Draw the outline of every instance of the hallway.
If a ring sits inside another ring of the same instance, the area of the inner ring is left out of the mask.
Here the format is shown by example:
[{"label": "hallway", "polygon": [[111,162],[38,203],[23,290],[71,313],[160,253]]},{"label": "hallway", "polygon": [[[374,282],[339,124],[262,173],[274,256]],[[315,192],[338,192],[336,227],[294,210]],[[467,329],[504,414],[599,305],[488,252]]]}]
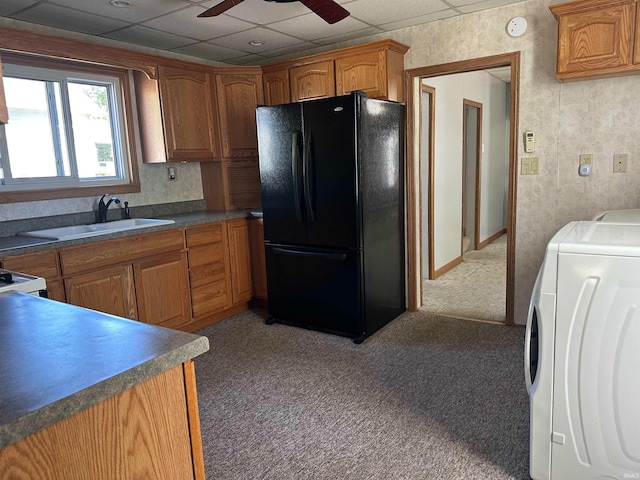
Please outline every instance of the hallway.
[{"label": "hallway", "polygon": [[506,304],[505,298],[506,286],[506,255],[507,236],[506,233],[480,251],[472,250],[465,253],[463,262],[435,280],[423,280],[423,303],[422,310],[432,313],[462,318],[505,322]]}]

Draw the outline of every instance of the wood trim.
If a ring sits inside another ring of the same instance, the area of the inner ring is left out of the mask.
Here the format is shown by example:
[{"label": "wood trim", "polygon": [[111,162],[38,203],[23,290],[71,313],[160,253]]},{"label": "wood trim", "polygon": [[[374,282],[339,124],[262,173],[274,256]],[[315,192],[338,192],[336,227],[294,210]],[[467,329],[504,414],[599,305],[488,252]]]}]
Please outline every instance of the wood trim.
[{"label": "wood trim", "polygon": [[[433,247],[434,241],[434,223],[435,219],[434,202],[434,176],[429,174],[427,187],[428,201],[428,227],[427,231],[428,239],[428,278],[433,280],[435,274],[434,261],[434,251]],[[428,163],[428,172],[433,172],[435,165],[435,148],[434,144],[435,138],[435,101],[436,89],[427,85],[421,84],[421,92],[426,92],[430,94],[429,109],[429,140]],[[422,116],[420,116],[420,141],[423,135]],[[419,198],[422,199],[422,183],[420,180],[419,185]],[[423,232],[420,228],[420,249],[423,244],[422,239]],[[422,112],[422,95],[420,95],[420,112]],[[422,218],[422,203],[420,200],[420,218]],[[422,178],[421,166],[420,171],[418,178]],[[420,152],[420,159],[422,159],[422,152]],[[421,140],[419,144],[421,148]]]},{"label": "wood trim", "polygon": [[634,0],[580,0],[578,1],[574,1],[548,6],[556,19],[560,16],[580,12],[596,10],[602,8],[608,8],[620,4],[625,4],[634,3]]},{"label": "wood trim", "polygon": [[457,257],[451,261],[434,271],[434,278],[432,279],[435,279],[446,273],[451,270],[455,267],[463,262],[463,256],[461,255]]},{"label": "wood trim", "polygon": [[197,393],[194,362],[191,359],[183,363],[184,378],[187,413],[191,443],[194,479],[197,480],[206,480],[205,473],[201,429]]},{"label": "wood trim", "polygon": [[394,40],[388,39],[384,40],[340,49],[302,57],[262,66],[262,72],[269,72],[286,68],[294,67],[324,61],[335,60],[346,56],[373,51],[381,49],[386,49],[398,52],[404,55],[410,47]]},{"label": "wood trim", "polygon": [[479,243],[478,247],[475,249],[480,250],[484,248],[507,232],[507,228],[503,228],[483,241]]},{"label": "wood trim", "polygon": [[420,169],[419,164],[419,152],[414,143],[417,125],[415,121],[416,109],[420,105],[415,101],[419,91],[420,79],[448,74],[459,73],[505,66],[511,66],[511,111],[509,141],[509,171],[507,236],[507,274],[506,297],[506,313],[505,324],[514,325],[515,265],[515,240],[517,177],[517,155],[520,59],[520,52],[511,52],[503,54],[475,59],[410,69],[405,72],[407,99],[407,112],[408,116],[407,127],[407,229],[408,275],[407,280],[408,306],[409,310],[416,310],[422,303],[422,281],[420,276],[421,252],[418,244],[420,240],[421,220],[419,216],[420,189],[419,182]]},{"label": "wood trim", "polygon": [[[476,153],[475,198],[475,210],[474,215],[475,219],[474,232],[474,248],[478,251],[480,243],[480,234],[481,192],[482,144],[482,132],[483,104],[467,99],[463,99],[463,163],[465,160],[465,145],[466,139],[464,135],[466,131],[466,116],[464,110],[465,106],[469,106],[478,109],[478,116],[476,138]],[[466,189],[463,188],[463,213],[466,194]],[[464,214],[463,217],[463,230],[462,237],[464,237]],[[464,179],[463,184],[464,187]]]},{"label": "wood trim", "polygon": [[0,193],[0,204],[26,202],[55,199],[100,196],[107,190],[112,194],[137,193],[141,192],[139,179],[137,183],[133,183],[107,187],[103,186],[78,187],[74,189],[29,190]]},{"label": "wood trim", "polygon": [[2,79],[2,63],[5,59],[0,59],[0,123],[5,124],[8,122],[8,111],[4,89],[1,79]]}]

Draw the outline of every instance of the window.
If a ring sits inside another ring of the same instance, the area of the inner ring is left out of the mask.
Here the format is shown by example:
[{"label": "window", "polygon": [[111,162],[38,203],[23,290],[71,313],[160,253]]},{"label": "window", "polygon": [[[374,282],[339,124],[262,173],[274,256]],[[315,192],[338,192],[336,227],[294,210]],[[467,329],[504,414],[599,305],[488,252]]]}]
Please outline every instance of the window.
[{"label": "window", "polygon": [[[51,68],[53,60],[29,61],[25,65],[4,60],[3,80],[10,122],[0,126],[0,193],[5,192],[82,189],[88,195],[94,195],[93,191],[86,191],[86,187],[108,187],[132,184],[130,136],[124,102],[127,93],[128,79],[126,72],[94,67],[79,66],[77,70],[60,61],[60,68]],[[74,193],[55,195],[48,197],[81,196]]]}]

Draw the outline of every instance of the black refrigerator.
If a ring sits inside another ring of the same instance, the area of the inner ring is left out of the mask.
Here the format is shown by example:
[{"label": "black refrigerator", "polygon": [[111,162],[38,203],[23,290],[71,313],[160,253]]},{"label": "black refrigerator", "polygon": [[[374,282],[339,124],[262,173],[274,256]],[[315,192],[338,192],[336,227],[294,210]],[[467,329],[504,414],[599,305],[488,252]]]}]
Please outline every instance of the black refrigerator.
[{"label": "black refrigerator", "polygon": [[404,169],[405,109],[404,104],[368,98],[360,91],[349,95],[282,105],[257,107],[257,121],[267,277],[269,323],[276,322],[319,330],[351,337],[357,344],[405,311]]}]

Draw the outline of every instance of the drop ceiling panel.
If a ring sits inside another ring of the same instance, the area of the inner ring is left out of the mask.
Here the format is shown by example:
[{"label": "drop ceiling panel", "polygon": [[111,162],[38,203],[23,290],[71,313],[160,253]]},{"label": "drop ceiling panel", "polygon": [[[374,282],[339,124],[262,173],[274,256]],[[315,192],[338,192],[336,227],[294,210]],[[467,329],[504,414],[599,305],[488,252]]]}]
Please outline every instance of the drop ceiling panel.
[{"label": "drop ceiling panel", "polygon": [[[224,13],[239,19],[261,25],[265,25],[309,13],[310,10],[300,2],[282,3],[278,3],[261,0],[245,0]],[[199,5],[209,8],[215,6],[223,0],[208,0]]]},{"label": "drop ceiling panel", "polygon": [[307,40],[313,40],[326,37],[340,35],[369,27],[368,25],[350,16],[332,25],[327,23],[314,13],[310,13],[296,18],[292,21],[283,21],[274,23],[269,25],[270,28],[295,37]]},{"label": "drop ceiling panel", "polygon": [[321,45],[329,45],[341,42],[363,37],[372,35],[377,34],[383,31],[379,29],[374,27],[369,27],[362,30],[355,31],[348,33],[340,35],[323,38],[314,40],[314,43]]},{"label": "drop ceiling panel", "polygon": [[223,36],[256,27],[255,25],[224,15],[206,18],[199,18],[196,16],[206,10],[198,6],[192,6],[181,10],[167,14],[149,21],[142,23],[142,25],[156,29],[199,40],[206,40]]},{"label": "drop ceiling panel", "polygon": [[100,35],[118,28],[126,26],[127,24],[118,20],[69,9],[51,4],[43,3],[12,16],[20,20],[41,24],[63,29],[96,35]]},{"label": "drop ceiling panel", "polygon": [[51,0],[50,3],[73,8],[79,10],[101,15],[133,23],[141,22],[189,6],[189,3],[186,3],[182,0],[163,0],[159,1],[145,0],[131,0],[131,6],[126,8],[113,7],[108,0]]},{"label": "drop ceiling panel", "polygon": [[23,9],[33,5],[37,4],[39,0],[2,0],[0,3],[0,15],[11,15]]},{"label": "drop ceiling panel", "polygon": [[134,25],[134,26],[106,34],[105,36],[113,39],[160,49],[166,49],[168,50],[194,43],[193,39],[175,35],[169,33],[163,32],[142,26]]},{"label": "drop ceiling panel", "polygon": [[[261,27],[259,27],[212,40],[212,43],[230,48],[241,50],[250,53],[258,53],[275,49],[289,47],[294,45],[304,43],[299,39]],[[249,41],[260,40],[266,42],[262,45],[256,46],[249,45]]]},{"label": "drop ceiling panel", "polygon": [[224,61],[228,59],[240,57],[247,54],[244,52],[216,45],[206,42],[200,42],[194,44],[176,48],[172,50],[174,52],[197,57],[207,59],[215,58],[220,61]]},{"label": "drop ceiling panel", "polygon": [[446,9],[449,6],[440,0],[404,0],[400,3],[391,2],[388,0],[356,0],[343,6],[352,13],[350,14],[359,19],[372,25],[379,25],[407,19],[428,14]]}]

